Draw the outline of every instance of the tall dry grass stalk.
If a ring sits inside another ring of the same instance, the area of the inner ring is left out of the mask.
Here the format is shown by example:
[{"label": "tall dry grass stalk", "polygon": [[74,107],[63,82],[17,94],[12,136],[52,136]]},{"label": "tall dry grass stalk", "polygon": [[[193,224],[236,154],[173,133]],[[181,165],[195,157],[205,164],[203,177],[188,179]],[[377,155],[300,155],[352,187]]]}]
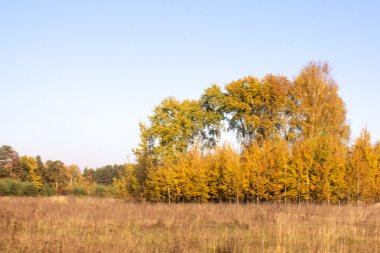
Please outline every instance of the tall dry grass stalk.
[{"label": "tall dry grass stalk", "polygon": [[380,252],[380,206],[357,206],[287,205],[265,204],[258,205],[214,204],[134,204],[118,200],[69,198],[61,199],[14,197],[10,198],[0,198],[0,252]]}]

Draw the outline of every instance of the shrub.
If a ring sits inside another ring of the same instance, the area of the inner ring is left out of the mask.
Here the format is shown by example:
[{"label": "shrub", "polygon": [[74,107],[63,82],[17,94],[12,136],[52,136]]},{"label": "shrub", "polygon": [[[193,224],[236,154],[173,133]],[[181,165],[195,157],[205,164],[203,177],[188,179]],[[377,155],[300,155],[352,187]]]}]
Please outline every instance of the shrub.
[{"label": "shrub", "polygon": [[24,196],[35,196],[38,194],[38,190],[35,185],[30,182],[26,181],[22,181],[11,179],[7,178],[9,179],[1,179],[0,182],[0,195],[6,196],[4,195]]},{"label": "shrub", "polygon": [[87,194],[86,190],[82,187],[77,187],[77,186],[73,188],[72,193],[73,195],[78,196],[83,196],[87,195]]},{"label": "shrub", "polygon": [[30,182],[26,181],[20,183],[21,189],[21,195],[30,196],[36,196],[38,194],[38,190],[36,186]]},{"label": "shrub", "polygon": [[5,196],[9,194],[9,184],[7,183],[7,179],[0,179],[0,196]]},{"label": "shrub", "polygon": [[45,183],[41,189],[40,192],[42,196],[50,196],[55,195],[55,191],[53,187],[52,189],[49,184]]},{"label": "shrub", "polygon": [[23,189],[22,185],[20,181],[16,180],[9,179],[8,182],[9,195],[22,196],[23,194]]},{"label": "shrub", "polygon": [[111,197],[115,195],[114,187],[106,185],[100,185],[100,184],[95,186],[95,196],[100,197]]}]

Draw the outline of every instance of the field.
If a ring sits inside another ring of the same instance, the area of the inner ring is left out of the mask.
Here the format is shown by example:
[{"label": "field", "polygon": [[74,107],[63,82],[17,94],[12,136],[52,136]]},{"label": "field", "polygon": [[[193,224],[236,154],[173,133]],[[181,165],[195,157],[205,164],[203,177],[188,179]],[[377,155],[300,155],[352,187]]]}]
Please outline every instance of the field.
[{"label": "field", "polygon": [[353,206],[250,204],[243,205],[225,204],[137,204],[111,199],[52,198],[2,197],[0,201],[0,252],[380,252],[380,206]]}]

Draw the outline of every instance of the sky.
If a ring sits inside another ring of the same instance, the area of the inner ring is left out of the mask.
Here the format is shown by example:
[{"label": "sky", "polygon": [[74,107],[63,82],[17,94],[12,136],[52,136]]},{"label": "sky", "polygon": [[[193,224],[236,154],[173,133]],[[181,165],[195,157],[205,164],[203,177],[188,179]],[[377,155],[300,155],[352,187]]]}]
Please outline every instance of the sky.
[{"label": "sky", "polygon": [[222,86],[234,80],[250,75],[261,77],[269,73],[285,75],[291,79],[311,60],[327,60],[332,68],[332,74],[340,88],[339,93],[345,102],[348,112],[347,117],[352,129],[352,139],[358,137],[362,128],[366,126],[370,131],[374,140],[380,140],[380,27],[380,1],[279,1],[95,1],[78,1],[74,0],[56,1],[30,1],[6,0],[0,2],[0,145],[9,144],[21,155],[41,155],[44,160],[60,160],[65,163],[94,168],[109,164],[134,162],[133,150],[139,143],[139,122],[146,122],[154,107],[166,97],[173,96],[179,99],[197,99],[205,89],[214,83]]}]

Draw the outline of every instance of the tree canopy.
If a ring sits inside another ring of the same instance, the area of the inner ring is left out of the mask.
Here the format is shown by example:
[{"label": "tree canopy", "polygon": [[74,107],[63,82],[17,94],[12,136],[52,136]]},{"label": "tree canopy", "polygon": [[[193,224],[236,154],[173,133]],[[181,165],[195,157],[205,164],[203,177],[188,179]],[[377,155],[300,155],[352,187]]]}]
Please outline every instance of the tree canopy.
[{"label": "tree canopy", "polygon": [[[140,143],[135,150],[136,164],[110,165],[95,169],[85,168],[82,173],[76,165],[67,166],[61,161],[42,161],[41,157],[20,156],[11,146],[1,146],[0,151],[0,194],[51,194],[55,193],[97,196],[112,196],[134,200],[146,200],[158,202],[260,202],[265,201],[339,203],[369,203],[380,201],[380,144],[371,142],[370,133],[365,128],[352,145],[349,144],[350,128],[347,123],[345,104],[338,92],[338,85],[332,77],[329,65],[325,62],[310,62],[292,79],[279,75],[268,74],[261,78],[247,76],[220,86],[214,83],[202,93],[198,99],[179,100],[173,97],[166,98],[154,108],[146,123],[140,123]],[[220,137],[223,132],[235,133],[238,149],[227,143],[223,144]],[[16,191],[18,187],[25,190]]]}]

